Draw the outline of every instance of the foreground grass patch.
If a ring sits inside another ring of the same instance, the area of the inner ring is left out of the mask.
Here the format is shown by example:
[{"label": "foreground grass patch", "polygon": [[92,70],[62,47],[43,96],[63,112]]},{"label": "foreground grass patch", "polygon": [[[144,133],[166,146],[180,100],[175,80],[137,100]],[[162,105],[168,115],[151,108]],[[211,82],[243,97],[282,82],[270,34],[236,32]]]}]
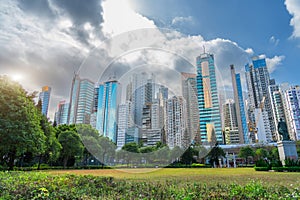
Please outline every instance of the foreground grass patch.
[{"label": "foreground grass patch", "polygon": [[[86,175],[63,174],[57,175],[41,172],[0,172],[0,199],[187,199],[277,199],[300,198],[300,193],[297,187],[288,185],[286,186],[270,185],[266,185],[259,181],[249,180],[243,185],[231,182],[225,183],[206,184],[202,181],[177,178],[169,179],[162,179],[159,181],[148,181],[151,179],[146,177],[137,179],[129,179],[125,178],[117,179],[109,176],[105,177]],[[162,175],[163,171],[158,171],[150,173],[149,177]]]},{"label": "foreground grass patch", "polygon": [[88,175],[112,177],[122,180],[125,179],[127,180],[138,181],[163,182],[173,180],[173,181],[188,182],[199,182],[204,183],[208,185],[213,185],[221,183],[227,184],[236,183],[242,185],[249,183],[252,180],[261,182],[265,185],[275,185],[282,186],[295,185],[300,188],[300,173],[289,173],[267,172],[258,172],[251,168],[207,168],[203,169],[183,168],[168,168],[153,170],[147,168],[145,169],[130,169],[116,170],[112,169],[98,170],[64,170],[48,171],[48,173],[56,175],[63,174]]}]

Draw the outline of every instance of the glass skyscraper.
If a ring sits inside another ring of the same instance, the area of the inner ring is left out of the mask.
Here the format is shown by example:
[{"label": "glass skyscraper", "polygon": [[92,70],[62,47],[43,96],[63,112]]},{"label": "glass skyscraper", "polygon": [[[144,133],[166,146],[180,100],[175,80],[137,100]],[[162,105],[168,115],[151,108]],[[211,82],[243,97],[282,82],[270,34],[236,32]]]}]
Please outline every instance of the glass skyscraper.
[{"label": "glass skyscraper", "polygon": [[70,100],[69,116],[68,120],[69,124],[90,124],[90,118],[92,111],[94,91],[94,83],[91,81],[87,79],[82,79],[76,74],[73,79]]},{"label": "glass skyscraper", "polygon": [[240,74],[236,74],[235,71],[234,65],[232,65],[230,66],[231,70],[232,82],[234,93],[234,97],[236,110],[238,127],[239,131],[239,143],[244,144],[248,144],[250,143],[248,131],[247,121],[245,113],[245,110],[243,96],[243,92],[241,83],[241,79]]},{"label": "glass skyscraper", "polygon": [[60,101],[58,105],[58,109],[55,115],[55,120],[57,124],[57,125],[66,124],[68,123],[68,117],[69,107],[69,103],[66,103],[66,101]]},{"label": "glass skyscraper", "polygon": [[42,86],[42,91],[39,95],[39,100],[41,101],[42,105],[42,114],[46,116],[47,116],[48,112],[49,105],[50,101],[51,88],[48,86],[44,86],[43,88]]},{"label": "glass skyscraper", "polygon": [[118,113],[117,113],[121,95],[121,87],[119,83],[117,81],[113,80],[114,81],[109,81],[102,83],[104,84],[99,85],[98,100],[98,108],[97,115],[96,128],[99,132],[102,135],[109,138],[115,143],[117,143],[117,123]]},{"label": "glass skyscraper", "polygon": [[224,144],[221,124],[220,109],[219,100],[214,62],[214,55],[212,54],[204,53],[197,57],[197,75],[196,79],[197,83],[197,92],[199,113],[200,127],[200,136],[201,142],[205,144],[211,143],[217,142],[220,144]]}]

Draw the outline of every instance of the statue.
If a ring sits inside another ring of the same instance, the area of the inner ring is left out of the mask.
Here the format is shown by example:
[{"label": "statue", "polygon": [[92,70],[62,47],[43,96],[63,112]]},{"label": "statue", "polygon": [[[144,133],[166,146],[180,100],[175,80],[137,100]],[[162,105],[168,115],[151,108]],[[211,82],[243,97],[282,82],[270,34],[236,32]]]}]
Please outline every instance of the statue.
[{"label": "statue", "polygon": [[283,136],[282,137],[282,141],[289,141],[290,139],[286,123],[280,118],[280,122],[278,124],[278,131],[279,135]]}]

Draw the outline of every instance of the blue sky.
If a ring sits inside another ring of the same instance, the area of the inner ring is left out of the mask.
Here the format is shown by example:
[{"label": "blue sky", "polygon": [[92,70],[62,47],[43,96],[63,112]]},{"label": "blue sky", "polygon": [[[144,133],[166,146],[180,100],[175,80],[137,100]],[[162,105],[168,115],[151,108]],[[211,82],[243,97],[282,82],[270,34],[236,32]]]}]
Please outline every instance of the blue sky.
[{"label": "blue sky", "polygon": [[[242,47],[247,48],[252,48],[256,54],[264,54],[270,57],[277,55],[282,55],[286,57],[282,62],[282,64],[271,74],[279,83],[287,81],[295,84],[299,84],[299,78],[300,70],[299,66],[300,44],[299,38],[292,38],[294,28],[289,24],[292,16],[287,9],[284,0],[273,1],[261,0],[242,1],[238,0],[191,0],[187,1],[181,0],[153,0],[149,1],[145,0],[131,0],[133,6],[136,11],[153,20],[158,26],[174,28],[183,33],[190,35],[201,35],[207,40],[211,40],[217,38],[221,38],[228,39],[237,43]],[[171,24],[176,17],[182,17],[182,22]]]},{"label": "blue sky", "polygon": [[[157,66],[158,79],[164,81],[172,86],[176,85],[177,76],[170,76],[171,72],[190,72],[192,68],[186,66],[195,64],[195,58],[203,51],[203,45],[208,52],[215,54],[215,60],[219,75],[219,85],[230,87],[231,83],[229,65],[234,64],[238,72],[243,73],[243,66],[255,55],[265,57],[272,77],[279,83],[288,81],[293,84],[300,84],[299,78],[300,32],[300,0],[279,0],[275,1],[263,0],[147,0],[25,0],[12,0],[0,3],[0,74],[6,74],[16,79],[29,91],[39,91],[44,84],[52,87],[50,110],[50,117],[53,117],[57,104],[61,100],[68,100],[73,72],[79,70],[83,75],[95,81],[99,80],[99,74],[105,72],[124,77],[132,66],[148,66],[151,71]],[[143,32],[137,31],[145,28],[150,29],[146,37]],[[159,28],[169,28],[167,34]],[[160,51],[149,50],[144,47],[160,49]],[[113,68],[106,67],[113,60]]]}]

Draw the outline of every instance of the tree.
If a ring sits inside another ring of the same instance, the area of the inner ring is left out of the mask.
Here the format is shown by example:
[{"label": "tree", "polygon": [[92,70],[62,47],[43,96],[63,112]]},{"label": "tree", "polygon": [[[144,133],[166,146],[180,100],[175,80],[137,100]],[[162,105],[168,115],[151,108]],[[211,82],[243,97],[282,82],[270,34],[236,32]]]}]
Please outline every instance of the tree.
[{"label": "tree", "polygon": [[225,154],[222,148],[217,145],[219,144],[216,144],[211,150],[208,154],[207,157],[208,158],[211,165],[213,166],[217,163],[218,163],[220,158],[225,157]]},{"label": "tree", "polygon": [[131,142],[126,144],[121,148],[124,153],[123,152],[126,162],[127,160],[127,165],[131,162],[129,161],[133,162],[134,158],[136,158],[138,153],[139,153],[139,149],[137,143],[133,142]]},{"label": "tree", "polygon": [[240,158],[244,158],[246,160],[246,164],[247,166],[248,162],[249,157],[254,157],[255,154],[253,149],[249,146],[245,147],[243,147],[240,149],[239,156]]},{"label": "tree", "polygon": [[264,159],[269,157],[269,153],[266,149],[262,148],[258,148],[255,152],[255,154],[258,158],[259,159]]},{"label": "tree", "polygon": [[34,104],[33,98],[36,96],[33,94],[29,95],[18,83],[11,81],[8,77],[4,76],[0,76],[0,146],[0,159],[1,159],[8,164],[10,170],[12,170],[14,166],[15,159],[26,152],[30,152],[35,155],[45,151],[45,140],[46,138],[41,129],[40,124],[40,116],[37,109]]},{"label": "tree", "polygon": [[193,164],[191,163],[195,162],[194,156],[197,156],[198,155],[198,151],[192,148],[193,147],[188,147],[181,157],[181,162],[187,165],[188,164]]},{"label": "tree", "polygon": [[100,147],[101,147],[101,151],[99,153],[97,157],[100,158],[101,164],[102,162],[102,167],[104,167],[104,164],[108,162],[115,154],[116,146],[108,137],[100,136],[98,140]]},{"label": "tree", "polygon": [[61,155],[63,159],[63,165],[65,169],[67,166],[68,160],[77,156],[77,157],[81,157],[84,149],[83,145],[77,132],[73,131],[64,131],[59,134],[58,139],[60,143],[62,146]]},{"label": "tree", "polygon": [[43,158],[47,158],[50,163],[57,160],[59,157],[60,152],[62,148],[62,147],[57,138],[56,137],[56,130],[51,124],[48,120],[46,116],[40,113],[41,116],[40,125],[43,132],[46,137],[46,147],[45,152],[40,152],[39,157],[38,165],[38,169],[40,169],[40,165]]}]

